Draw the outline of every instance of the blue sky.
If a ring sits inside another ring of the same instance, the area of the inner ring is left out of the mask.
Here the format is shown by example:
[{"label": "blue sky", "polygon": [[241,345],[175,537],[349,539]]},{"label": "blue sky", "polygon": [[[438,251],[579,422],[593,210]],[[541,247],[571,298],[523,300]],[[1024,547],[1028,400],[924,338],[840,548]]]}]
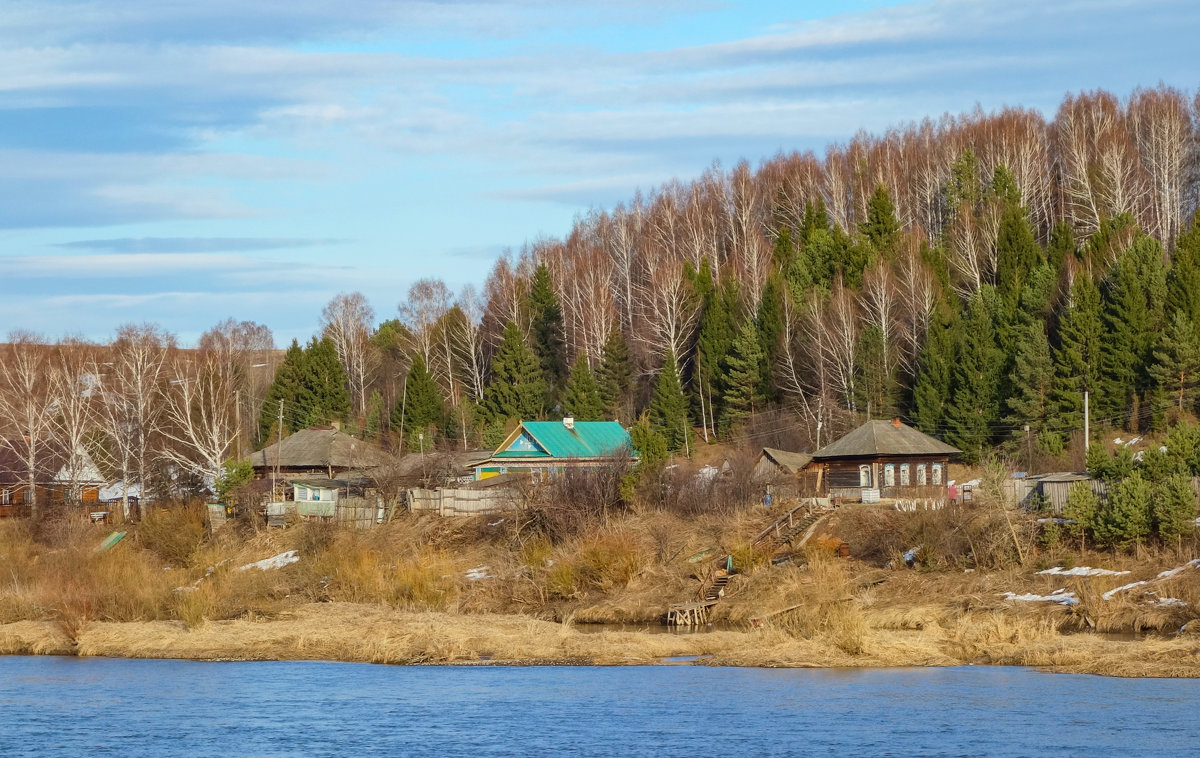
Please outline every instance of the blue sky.
[{"label": "blue sky", "polygon": [[314,333],[322,305],[339,291],[363,291],[381,318],[391,317],[412,280],[440,276],[453,288],[483,281],[497,253],[542,235],[563,236],[576,215],[677,178],[690,179],[717,159],[728,166],[744,156],[754,164],[780,150],[809,149],[929,115],[1020,104],[1052,113],[1065,92],[1102,87],[1126,96],[1133,87],[1160,82],[1193,90],[1200,82],[1200,5],[1193,2],[938,0],[931,2],[722,2],[718,0],[610,0],[606,2],[397,0],[206,0],[0,0],[0,274],[6,286],[0,333],[17,328],[106,339],[121,322],[155,320],[188,342],[225,317],[259,321],[273,328],[278,342]]}]

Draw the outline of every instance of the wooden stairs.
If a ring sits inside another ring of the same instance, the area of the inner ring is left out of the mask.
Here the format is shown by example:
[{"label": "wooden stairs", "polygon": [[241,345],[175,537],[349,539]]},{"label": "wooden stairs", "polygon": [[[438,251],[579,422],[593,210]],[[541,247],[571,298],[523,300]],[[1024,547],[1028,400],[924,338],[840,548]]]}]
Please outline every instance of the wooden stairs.
[{"label": "wooden stairs", "polygon": [[[780,517],[756,536],[751,544],[755,550],[769,551],[773,556],[785,548],[798,548],[808,540],[818,522],[838,507],[826,500],[810,499]],[[731,557],[726,554],[713,563],[708,575],[702,582],[696,601],[671,605],[667,612],[666,623],[673,626],[692,626],[708,624],[709,610],[721,600],[732,577],[728,569]],[[791,558],[789,554],[781,561],[771,560],[772,565],[779,565]]]}]

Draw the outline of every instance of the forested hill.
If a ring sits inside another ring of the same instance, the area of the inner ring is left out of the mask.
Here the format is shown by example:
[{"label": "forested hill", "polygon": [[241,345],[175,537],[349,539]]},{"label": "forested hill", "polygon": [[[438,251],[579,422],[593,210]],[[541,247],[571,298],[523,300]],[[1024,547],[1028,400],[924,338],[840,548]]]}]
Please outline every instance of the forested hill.
[{"label": "forested hill", "polygon": [[[512,363],[512,340],[524,336],[553,382],[563,385],[574,359],[611,374],[605,351],[621,340],[631,356],[634,380],[626,395],[606,402],[627,416],[647,407],[675,448],[689,423],[717,435],[753,427],[752,414],[781,408],[812,443],[865,417],[902,416],[970,453],[1028,436],[1045,453],[1056,454],[1082,424],[1083,390],[1090,390],[1093,424],[1142,429],[1161,422],[1169,409],[1192,411],[1200,361],[1200,232],[1197,219],[1197,113],[1200,97],[1160,86],[1136,91],[1124,100],[1104,91],[1067,96],[1051,119],[1020,107],[924,121],[812,153],[777,155],[754,169],[745,161],[728,170],[716,165],[694,181],[673,183],[578,219],[566,239],[542,239],[496,264],[488,280],[482,327],[504,368]],[[477,386],[507,376],[494,361]],[[455,370],[452,360],[436,371],[446,387]],[[542,412],[562,400],[561,392],[543,404]],[[418,286],[403,309],[422,300]]]}]

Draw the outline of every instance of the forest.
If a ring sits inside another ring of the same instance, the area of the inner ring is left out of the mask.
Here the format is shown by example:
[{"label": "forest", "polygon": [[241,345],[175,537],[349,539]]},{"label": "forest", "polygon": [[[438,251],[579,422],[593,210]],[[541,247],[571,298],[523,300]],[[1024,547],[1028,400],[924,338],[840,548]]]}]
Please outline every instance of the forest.
[{"label": "forest", "polygon": [[823,154],[791,152],[728,168],[716,164],[692,181],[673,181],[577,218],[565,237],[535,239],[497,260],[482,286],[455,291],[436,278],[415,281],[393,311],[380,315],[361,293],[340,293],[323,308],[319,334],[279,352],[267,326],[227,319],[186,350],[155,324],[127,325],[106,345],[12,333],[0,359],[0,426],[30,473],[47,446],[90,446],[113,476],[167,488],[219,476],[223,463],[299,428],[334,421],[393,450],[493,446],[519,418],[617,419],[634,428],[637,446],[689,454],[707,441],[813,450],[865,419],[899,417],[963,450],[968,463],[997,448],[1033,464],[1081,467],[1085,392],[1093,431],[1121,429],[1138,435],[1195,413],[1200,377],[1200,95],[1158,85],[1120,97],[1104,90],[1067,95],[1051,118],[1019,106],[931,118],[829,146]]}]

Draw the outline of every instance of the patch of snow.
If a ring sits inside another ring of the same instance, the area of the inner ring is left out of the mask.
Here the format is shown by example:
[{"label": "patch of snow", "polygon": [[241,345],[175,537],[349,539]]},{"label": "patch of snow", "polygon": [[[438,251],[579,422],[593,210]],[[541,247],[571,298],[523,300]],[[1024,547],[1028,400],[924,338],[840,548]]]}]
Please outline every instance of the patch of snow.
[{"label": "patch of snow", "polygon": [[1065,569],[1062,567],[1054,567],[1049,569],[1037,572],[1038,575],[1079,576],[1114,576],[1125,575],[1131,573],[1130,571],[1116,571],[1099,568],[1085,567],[1074,567],[1070,569]]},{"label": "patch of snow", "polygon": [[981,479],[974,479],[963,483],[963,488],[968,487],[976,489],[980,487]]},{"label": "patch of snow", "polygon": [[483,579],[492,578],[488,572],[490,567],[485,565],[483,566],[473,568],[465,572],[465,578],[469,581],[473,582]]},{"label": "patch of snow", "polygon": [[1101,595],[1102,599],[1106,601],[1110,600],[1114,596],[1118,593],[1140,586],[1142,586],[1148,583],[1147,581],[1136,581],[1113,589],[1106,592]]},{"label": "patch of snow", "polygon": [[505,520],[506,519],[502,518],[494,522],[488,522],[487,525],[489,527],[494,527],[499,525],[505,521]]},{"label": "patch of snow", "polygon": [[1188,562],[1176,568],[1162,571],[1156,576],[1154,580],[1147,580],[1130,583],[1113,589],[1106,592],[1101,595],[1102,599],[1109,600],[1116,594],[1136,587],[1145,585],[1152,581],[1157,581],[1175,576],[1189,568],[1200,568],[1200,558]]},{"label": "patch of snow", "polygon": [[1046,518],[1041,518],[1036,520],[1036,523],[1043,524],[1054,522],[1052,523],[1063,525],[1069,525],[1077,523],[1072,519],[1060,517],[1048,517]]},{"label": "patch of snow", "polygon": [[1133,454],[1132,458],[1134,462],[1142,463],[1144,459],[1145,451],[1141,450]]},{"label": "patch of snow", "polygon": [[1191,561],[1179,567],[1161,572],[1157,575],[1156,579],[1162,579],[1174,576],[1180,573],[1190,567],[1200,568],[1200,558]]},{"label": "patch of snow", "polygon": [[274,569],[278,569],[296,562],[300,561],[296,550],[290,550],[275,556],[239,567],[239,570],[243,571],[255,568],[264,571]]},{"label": "patch of snow", "polygon": [[1187,603],[1177,598],[1167,597],[1158,597],[1152,603],[1160,607],[1187,607]]},{"label": "patch of snow", "polygon": [[1064,588],[1055,591],[1049,595],[1039,595],[1031,593],[1019,594],[1008,592],[1002,593],[1001,596],[1008,600],[1027,602],[1050,602],[1062,605],[1077,605],[1079,601],[1075,593],[1068,591]]},{"label": "patch of snow", "polygon": [[1121,445],[1125,444],[1123,438],[1119,437],[1117,437],[1113,439],[1113,443],[1116,445]]}]

